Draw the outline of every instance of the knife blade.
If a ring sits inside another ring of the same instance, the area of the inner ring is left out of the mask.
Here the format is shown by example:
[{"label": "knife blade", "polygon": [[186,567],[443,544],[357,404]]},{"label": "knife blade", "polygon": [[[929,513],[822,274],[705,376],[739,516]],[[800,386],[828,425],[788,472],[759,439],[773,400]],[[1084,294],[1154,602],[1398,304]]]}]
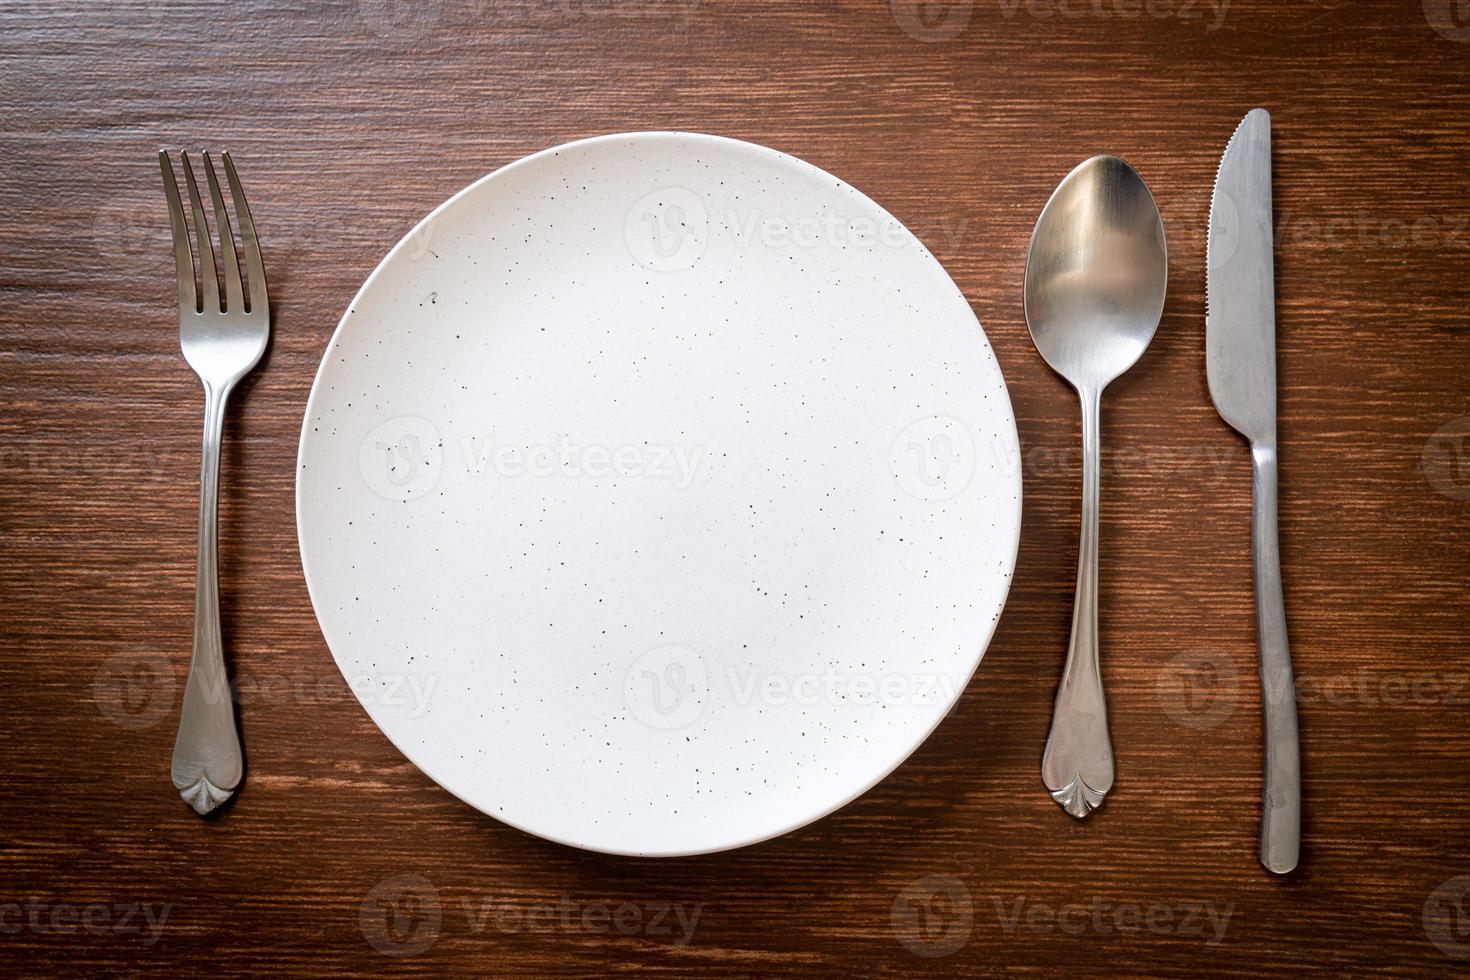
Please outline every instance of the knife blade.
[{"label": "knife blade", "polygon": [[1207,252],[1206,354],[1209,389],[1220,416],[1250,440],[1274,442],[1276,389],[1270,114],[1264,109],[1254,109],[1241,121],[1223,153],[1212,197]]},{"label": "knife blade", "polygon": [[1265,748],[1259,860],[1271,871],[1285,874],[1297,865],[1300,846],[1300,755],[1295,696],[1281,585],[1277,514],[1276,361],[1270,114],[1259,107],[1248,113],[1234,132],[1223,153],[1212,196],[1207,247],[1206,367],[1210,396],[1223,419],[1251,442],[1253,471],[1252,548]]}]

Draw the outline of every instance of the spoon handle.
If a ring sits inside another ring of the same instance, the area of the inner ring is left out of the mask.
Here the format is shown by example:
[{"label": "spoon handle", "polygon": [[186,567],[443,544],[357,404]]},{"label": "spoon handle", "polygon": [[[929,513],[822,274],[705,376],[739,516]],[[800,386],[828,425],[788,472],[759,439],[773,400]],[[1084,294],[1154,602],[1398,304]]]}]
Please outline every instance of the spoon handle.
[{"label": "spoon handle", "polygon": [[1052,724],[1043,759],[1043,781],[1052,796],[1073,818],[1084,818],[1101,804],[1114,781],[1113,758],[1099,664],[1097,628],[1100,467],[1100,389],[1079,389],[1082,411],[1082,482],[1079,554],[1071,636],[1065,669],[1056,696]]},{"label": "spoon handle", "polygon": [[1295,869],[1299,855],[1301,802],[1299,740],[1294,683],[1288,643],[1280,569],[1277,506],[1277,457],[1274,445],[1258,441],[1253,446],[1253,568],[1257,617],[1265,745],[1265,765],[1260,836],[1260,861],[1270,870],[1281,875]]}]

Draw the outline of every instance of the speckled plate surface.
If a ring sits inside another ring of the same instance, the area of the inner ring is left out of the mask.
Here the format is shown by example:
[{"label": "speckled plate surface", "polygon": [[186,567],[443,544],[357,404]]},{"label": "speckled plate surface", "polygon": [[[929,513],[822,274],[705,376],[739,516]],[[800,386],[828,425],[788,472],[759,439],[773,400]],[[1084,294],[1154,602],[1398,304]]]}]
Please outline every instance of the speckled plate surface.
[{"label": "speckled plate surface", "polygon": [[675,855],[730,849],[795,829],[855,799],[905,759],[953,707],[983,655],[1006,596],[1019,537],[1021,481],[1016,431],[1002,374],[974,314],[939,264],[894,218],[848,184],[793,157],[747,143],[689,133],[640,133],[594,138],[539,153],[499,170],[451,198],[391,251],[365,283],[331,340],[311,393],[300,446],[297,499],[300,551],[314,607],[335,660],[378,727],[422,770],[462,800],[515,827],[570,845],[620,854]]}]

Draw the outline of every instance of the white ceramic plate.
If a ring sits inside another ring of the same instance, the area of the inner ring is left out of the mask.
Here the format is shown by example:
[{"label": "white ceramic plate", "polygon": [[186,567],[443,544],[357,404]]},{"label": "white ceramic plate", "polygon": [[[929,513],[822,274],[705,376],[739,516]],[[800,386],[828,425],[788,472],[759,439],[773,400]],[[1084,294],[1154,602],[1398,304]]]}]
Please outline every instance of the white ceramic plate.
[{"label": "white ceramic plate", "polygon": [[363,286],[331,341],[312,390],[300,444],[297,499],[300,551],[315,610],[337,663],[377,725],[423,771],[466,802],[520,829],[571,845],[618,854],[673,855],[716,851],[759,841],[814,821],[861,794],[908,757],[950,709],[974,672],[1004,604],[1020,531],[1020,470],[1016,431],[1002,374],[973,312],[939,264],[901,224],[848,184],[791,156],[735,140],[681,133],[643,133],[587,139],[533,155],[483,178],[441,206],[390,252]]}]

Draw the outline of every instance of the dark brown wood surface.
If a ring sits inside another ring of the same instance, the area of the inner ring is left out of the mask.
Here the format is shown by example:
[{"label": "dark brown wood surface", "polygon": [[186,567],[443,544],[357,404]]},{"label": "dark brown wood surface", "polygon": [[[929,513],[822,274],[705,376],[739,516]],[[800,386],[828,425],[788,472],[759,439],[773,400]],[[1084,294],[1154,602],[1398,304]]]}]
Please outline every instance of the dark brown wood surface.
[{"label": "dark brown wood surface", "polygon": [[[1042,0],[936,4],[560,0],[488,4],[0,0],[0,970],[7,974],[199,973],[762,974],[1258,974],[1272,969],[1440,973],[1470,968],[1470,603],[1470,22],[1452,1]],[[533,839],[465,807],[409,764],[374,727],[339,675],[317,629],[299,567],[293,515],[293,466],[304,401],[331,330],[368,271],[424,213],[472,180],[527,153],[582,136],[638,129],[683,129],[737,136],[796,154],[862,188],[920,234],[973,304],[1006,371],[1025,449],[1025,516],[1018,570],[998,635],[951,718],[893,776],[837,814],[775,841],[717,856],[659,861],[606,858]],[[1120,776],[1102,813],[1074,823],[1043,793],[1037,769],[1069,627],[1079,488],[1075,399],[1032,350],[1019,304],[1025,248],[1037,212],[1067,169],[1095,151],[1122,154],[1145,176],[1165,214],[1172,260],[1168,307],[1152,348],[1106,399],[1101,625]],[[235,806],[205,822],[178,801],[166,772],[189,648],[200,394],[178,351],[167,220],[154,157],[159,146],[232,149],[266,245],[275,341],[227,419],[221,542],[223,610],[248,755],[248,778]],[[1210,406],[1202,361],[1205,226],[1221,146],[1253,105],[1274,112],[1284,574],[1305,744],[1306,845],[1298,874],[1274,879],[1255,862],[1260,756],[1250,564],[1248,451]]]}]

